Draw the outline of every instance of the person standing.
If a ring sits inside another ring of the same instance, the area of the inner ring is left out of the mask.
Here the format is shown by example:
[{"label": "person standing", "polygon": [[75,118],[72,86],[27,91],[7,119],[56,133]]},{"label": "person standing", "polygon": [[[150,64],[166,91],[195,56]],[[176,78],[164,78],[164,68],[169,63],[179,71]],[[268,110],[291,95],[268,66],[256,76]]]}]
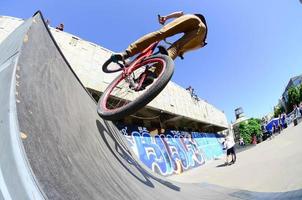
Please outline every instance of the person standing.
[{"label": "person standing", "polygon": [[64,25],[65,24],[61,23],[56,27],[57,30],[64,31]]},{"label": "person standing", "polygon": [[283,128],[281,115],[279,113],[278,124],[278,131],[280,134]]},{"label": "person standing", "polygon": [[294,125],[295,127],[298,123],[299,109],[299,108],[295,103],[294,108]]},{"label": "person standing", "polygon": [[282,115],[282,124],[284,129],[287,128],[286,115],[284,112]]},{"label": "person standing", "polygon": [[239,145],[242,146],[246,145],[245,144],[244,141],[242,137],[240,137],[239,141]]},{"label": "person standing", "polygon": [[[236,161],[235,144],[233,137],[229,136],[227,136],[225,141],[224,144],[226,151],[227,149],[226,162],[225,164],[228,165],[234,164]],[[230,159],[229,158],[231,155],[231,161],[229,162]]]},{"label": "person standing", "polygon": [[273,136],[276,132],[277,128],[277,127],[275,122],[273,122],[272,130],[273,128],[272,133]]}]

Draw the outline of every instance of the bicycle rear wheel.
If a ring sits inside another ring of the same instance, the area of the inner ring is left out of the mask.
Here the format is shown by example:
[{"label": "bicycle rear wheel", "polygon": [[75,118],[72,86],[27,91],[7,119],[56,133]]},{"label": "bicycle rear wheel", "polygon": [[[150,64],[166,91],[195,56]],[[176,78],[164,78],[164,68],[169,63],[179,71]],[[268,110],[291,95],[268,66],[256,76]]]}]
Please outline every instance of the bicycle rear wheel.
[{"label": "bicycle rear wheel", "polygon": [[[165,55],[158,54],[149,57],[144,60],[131,72],[129,76],[124,76],[121,74],[114,80],[109,84],[107,88],[104,92],[99,100],[98,105],[98,114],[103,118],[109,120],[117,120],[129,115],[133,114],[146,105],[156,97],[164,88],[172,77],[174,70],[174,62],[170,57]],[[146,68],[150,68],[151,67],[157,67],[160,72],[157,78],[154,79],[153,83],[147,86],[144,90],[140,91],[136,91],[132,89],[131,90],[130,81],[138,78],[141,74],[145,72]]]}]

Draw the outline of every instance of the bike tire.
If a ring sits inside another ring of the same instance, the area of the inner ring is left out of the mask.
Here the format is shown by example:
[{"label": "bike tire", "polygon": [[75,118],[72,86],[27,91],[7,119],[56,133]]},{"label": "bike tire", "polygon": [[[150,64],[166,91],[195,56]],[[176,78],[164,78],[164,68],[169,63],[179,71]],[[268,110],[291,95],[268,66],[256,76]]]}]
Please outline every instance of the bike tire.
[{"label": "bike tire", "polygon": [[117,84],[118,81],[122,79],[122,74],[115,78],[108,86],[100,98],[98,102],[97,111],[100,116],[104,119],[109,120],[116,120],[121,119],[132,114],[133,114],[153,100],[159,93],[163,90],[170,80],[173,74],[174,70],[174,63],[172,59],[167,55],[157,54],[144,59],[144,61],[161,60],[163,64],[163,69],[161,73],[157,79],[142,95],[138,97],[133,101],[130,102],[124,106],[111,110],[106,107],[109,96],[109,94]]},{"label": "bike tire", "polygon": [[123,65],[120,63],[116,63],[112,62],[112,59],[111,58],[107,60],[102,66],[102,68],[103,72],[108,73],[114,73],[122,70],[123,69]]}]

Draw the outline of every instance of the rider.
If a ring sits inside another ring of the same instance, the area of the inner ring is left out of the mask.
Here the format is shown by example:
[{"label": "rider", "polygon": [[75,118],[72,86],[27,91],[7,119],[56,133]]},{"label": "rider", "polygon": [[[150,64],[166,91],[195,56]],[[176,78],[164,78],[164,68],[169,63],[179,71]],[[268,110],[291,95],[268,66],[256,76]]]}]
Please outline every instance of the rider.
[{"label": "rider", "polygon": [[[185,14],[181,11],[177,11],[179,12],[174,12],[165,16],[159,17],[159,23],[164,25],[163,27],[159,30],[148,34],[142,37],[133,43],[123,52],[115,54],[112,57],[115,61],[124,60],[137,54],[141,52],[150,45],[156,41],[160,41],[166,38],[180,33],[184,33],[184,35],[170,46],[167,50],[170,57],[174,59],[178,56],[182,56],[186,52],[196,49],[204,47],[207,43],[206,44],[207,30],[207,26],[206,21],[204,16],[200,14]],[[169,19],[173,18],[177,18],[165,25],[164,24]],[[156,73],[155,79],[157,75]]]}]

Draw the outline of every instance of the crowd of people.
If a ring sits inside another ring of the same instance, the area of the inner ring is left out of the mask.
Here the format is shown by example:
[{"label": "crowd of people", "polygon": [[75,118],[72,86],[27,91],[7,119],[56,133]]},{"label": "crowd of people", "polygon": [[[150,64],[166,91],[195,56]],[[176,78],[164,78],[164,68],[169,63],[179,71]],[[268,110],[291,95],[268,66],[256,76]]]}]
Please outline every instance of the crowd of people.
[{"label": "crowd of people", "polygon": [[301,101],[299,105],[295,104],[294,107],[294,108],[293,111],[294,109],[294,114],[296,118],[302,116],[302,103]]},{"label": "crowd of people", "polygon": [[200,101],[200,99],[195,92],[193,87],[191,86],[190,86],[187,88],[186,89],[190,94],[192,98],[198,101]]},{"label": "crowd of people", "polygon": [[292,113],[289,114],[283,113],[278,116],[278,120],[274,120],[272,124],[272,127],[268,130],[266,130],[270,132],[270,136],[275,136],[273,135],[281,133],[283,129],[287,128],[289,124],[293,122],[294,126],[298,124],[298,119],[302,117],[302,101],[299,105],[295,104],[293,107],[293,109]]},{"label": "crowd of people", "polygon": [[287,126],[288,123],[286,119],[286,113],[283,113],[279,115],[278,120],[277,122],[273,122],[272,131],[273,134],[277,133],[281,133],[282,130],[288,127]]},{"label": "crowd of people", "polygon": [[[57,26],[56,25],[56,29],[62,31],[64,31],[64,25],[65,24],[61,23]],[[48,27],[50,26],[50,21],[48,18],[45,22]]]}]

